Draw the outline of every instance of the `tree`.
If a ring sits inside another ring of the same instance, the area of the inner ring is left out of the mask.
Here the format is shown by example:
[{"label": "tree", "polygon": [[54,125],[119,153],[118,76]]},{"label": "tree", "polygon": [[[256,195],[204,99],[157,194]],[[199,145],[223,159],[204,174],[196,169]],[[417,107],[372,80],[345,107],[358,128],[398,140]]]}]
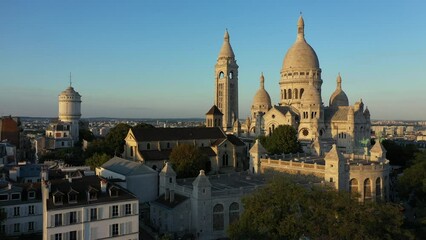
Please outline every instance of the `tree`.
[{"label": "tree", "polygon": [[196,177],[201,169],[206,170],[208,161],[208,157],[201,152],[199,148],[193,145],[185,144],[180,144],[182,145],[175,146],[172,150],[170,154],[169,159],[176,173],[178,178]]},{"label": "tree", "polygon": [[104,153],[95,153],[93,156],[87,159],[86,158],[85,164],[91,167],[91,169],[96,169],[96,167],[99,167],[109,160],[110,160],[110,156]]},{"label": "tree", "polygon": [[228,232],[231,239],[299,239],[304,236],[310,239],[406,239],[401,229],[403,218],[397,207],[391,204],[383,204],[369,203],[361,204],[347,192],[338,192],[331,188],[295,183],[290,177],[278,175],[273,178],[266,186],[243,198],[244,211],[239,220],[230,225]]},{"label": "tree", "polygon": [[273,154],[292,153],[296,153],[301,151],[301,146],[297,139],[297,131],[292,126],[286,125],[280,125],[274,130],[272,134],[266,137],[261,137],[260,140],[261,143],[266,149],[269,153]]},{"label": "tree", "polygon": [[399,145],[395,142],[391,140],[383,140],[382,143],[383,147],[386,149],[387,153],[386,152],[386,157],[390,162],[391,165],[407,166],[408,164],[407,163],[414,158],[414,154],[419,151],[418,150],[416,146],[412,144],[409,144],[405,146],[401,146]]}]

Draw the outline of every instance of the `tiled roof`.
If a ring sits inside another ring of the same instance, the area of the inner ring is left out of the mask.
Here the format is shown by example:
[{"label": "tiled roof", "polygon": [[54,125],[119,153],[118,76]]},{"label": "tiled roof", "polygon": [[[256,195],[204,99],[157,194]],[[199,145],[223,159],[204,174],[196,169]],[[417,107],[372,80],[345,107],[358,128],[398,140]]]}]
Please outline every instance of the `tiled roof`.
[{"label": "tiled roof", "polygon": [[233,145],[238,146],[245,146],[244,142],[240,141],[242,140],[236,136],[231,134],[227,134],[227,138],[229,142],[230,141]]},{"label": "tiled roof", "polygon": [[[138,200],[135,196],[126,190],[122,188],[112,184],[108,181],[106,193],[101,191],[100,182],[102,178],[95,176],[85,176],[85,177],[74,179],[72,179],[71,183],[68,179],[64,179],[54,180],[50,181],[51,185],[50,197],[47,201],[47,210],[67,208],[72,208],[83,205],[92,204],[100,204],[117,202],[129,200]],[[63,199],[63,205],[55,205],[53,202],[53,198],[52,194],[59,191],[64,194]],[[72,189],[78,192],[77,197],[77,203],[68,203],[68,193]],[[95,189],[97,192],[97,196],[96,200],[92,200],[89,202],[87,197],[89,189]],[[112,187],[118,188],[118,196],[110,196],[108,190]]]},{"label": "tiled roof", "polygon": [[223,113],[218,109],[216,105],[213,105],[210,110],[205,114],[208,115],[223,115]]},{"label": "tiled roof", "polygon": [[212,128],[194,127],[188,128],[153,128],[133,129],[132,131],[134,135],[138,142],[149,141],[186,140],[201,139],[211,139],[226,138],[226,136],[221,129],[216,127]]}]

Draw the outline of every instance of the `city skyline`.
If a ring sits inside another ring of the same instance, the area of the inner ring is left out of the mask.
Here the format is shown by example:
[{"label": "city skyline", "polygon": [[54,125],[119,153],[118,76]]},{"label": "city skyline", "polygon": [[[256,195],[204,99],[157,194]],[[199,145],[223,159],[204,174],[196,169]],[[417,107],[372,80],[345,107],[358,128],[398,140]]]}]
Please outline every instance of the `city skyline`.
[{"label": "city skyline", "polygon": [[322,100],[326,106],[331,93],[335,90],[337,73],[342,74],[342,87],[348,94],[350,105],[362,97],[372,114],[372,119],[425,120],[426,116],[422,102],[426,102],[426,95],[421,95],[426,86],[419,71],[426,60],[425,33],[421,31],[426,22],[421,10],[425,3],[413,1],[352,1],[342,3],[338,1],[292,1],[288,3],[277,1],[217,1],[210,3],[202,3],[194,1],[128,1],[124,2],[104,1],[79,1],[67,2],[45,1],[36,2],[24,1],[1,1],[0,6],[0,31],[3,36],[0,40],[0,78],[3,84],[0,96],[0,115],[47,116],[53,117],[58,115],[57,97],[69,84],[69,71],[73,76],[73,86],[82,96],[82,117],[176,118],[183,117],[203,117],[214,101],[214,68],[226,28],[239,65],[239,97],[240,119],[245,119],[249,114],[251,103],[259,85],[260,72],[265,74],[265,87],[271,96],[273,105],[279,102],[279,76],[284,55],[295,40],[297,18],[302,10],[305,21],[305,32],[307,40],[316,51],[322,68],[323,88]]}]

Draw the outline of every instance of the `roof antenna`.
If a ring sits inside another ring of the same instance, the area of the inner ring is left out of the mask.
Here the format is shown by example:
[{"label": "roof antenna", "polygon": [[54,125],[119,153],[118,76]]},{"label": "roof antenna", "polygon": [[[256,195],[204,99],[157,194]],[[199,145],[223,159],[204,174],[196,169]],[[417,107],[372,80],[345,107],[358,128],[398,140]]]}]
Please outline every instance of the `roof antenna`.
[{"label": "roof antenna", "polygon": [[70,85],[68,86],[72,87],[72,83],[71,72],[70,73],[70,81],[69,79]]}]

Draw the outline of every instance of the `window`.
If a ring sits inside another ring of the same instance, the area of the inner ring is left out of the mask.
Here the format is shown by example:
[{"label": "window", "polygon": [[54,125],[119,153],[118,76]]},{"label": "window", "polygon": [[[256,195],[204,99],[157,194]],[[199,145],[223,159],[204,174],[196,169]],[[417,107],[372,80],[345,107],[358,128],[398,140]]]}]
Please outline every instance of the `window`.
[{"label": "window", "polygon": [[56,192],[53,197],[54,204],[57,205],[62,205],[63,203],[63,193],[59,192]]},{"label": "window", "polygon": [[352,179],[349,184],[350,186],[350,193],[355,194],[359,193],[358,192],[358,181],[356,179]]},{"label": "window", "polygon": [[112,225],[111,226],[111,236],[118,236],[119,231],[118,230],[118,224],[114,224]]},{"label": "window", "polygon": [[34,222],[28,222],[28,231],[34,231]]},{"label": "window", "polygon": [[19,223],[15,223],[14,226],[14,232],[20,232],[20,224]]},{"label": "window", "polygon": [[8,200],[8,195],[6,194],[1,194],[0,197],[0,201],[4,201]]},{"label": "window", "polygon": [[34,199],[35,197],[35,191],[29,191],[28,194],[28,198],[30,199]]},{"label": "window", "polygon": [[97,199],[97,195],[96,191],[93,191],[89,192],[89,199],[92,200],[96,200]]},{"label": "window", "polygon": [[76,231],[73,231],[69,232],[69,238],[67,239],[72,240],[77,240],[77,232]]},{"label": "window", "polygon": [[28,213],[29,215],[33,215],[34,213],[34,205],[29,205],[28,208]]},{"label": "window", "polygon": [[54,219],[55,223],[54,221],[54,226],[61,226],[62,224],[62,214],[55,214]]},{"label": "window", "polygon": [[150,150],[150,143],[147,143],[147,150]]},{"label": "window", "polygon": [[125,213],[126,215],[130,215],[132,211],[131,210],[131,204],[125,204]]},{"label": "window", "polygon": [[92,221],[97,220],[97,208],[91,208],[90,211],[90,220]]},{"label": "window", "polygon": [[69,215],[69,222],[70,224],[74,224],[77,223],[77,212],[73,211],[75,212],[70,212]]},{"label": "window", "polygon": [[330,178],[330,182],[333,182],[333,178],[331,176]]},{"label": "window", "polygon": [[58,233],[54,235],[54,239],[57,240],[62,240],[62,234],[60,233]]},{"label": "window", "polygon": [[222,204],[216,204],[213,209],[213,230],[216,231],[220,230],[224,230],[224,208]]},{"label": "window", "polygon": [[76,193],[73,189],[72,191],[68,193],[68,202],[71,203],[77,203],[77,191]]},{"label": "window", "polygon": [[0,224],[0,233],[5,233],[6,231],[6,225],[2,224],[1,226]]},{"label": "window", "polygon": [[20,216],[20,207],[14,207],[14,216]]},{"label": "window", "polygon": [[130,156],[134,156],[134,153],[132,145],[130,148]]},{"label": "window", "polygon": [[11,195],[11,199],[14,200],[19,200],[20,198],[20,194],[18,193],[12,193]]},{"label": "window", "polygon": [[118,205],[114,205],[113,207],[112,205],[112,217],[117,217],[119,214],[118,209]]},{"label": "window", "polygon": [[239,219],[239,204],[235,202],[231,204],[229,208],[229,222],[230,224],[234,222]]}]

